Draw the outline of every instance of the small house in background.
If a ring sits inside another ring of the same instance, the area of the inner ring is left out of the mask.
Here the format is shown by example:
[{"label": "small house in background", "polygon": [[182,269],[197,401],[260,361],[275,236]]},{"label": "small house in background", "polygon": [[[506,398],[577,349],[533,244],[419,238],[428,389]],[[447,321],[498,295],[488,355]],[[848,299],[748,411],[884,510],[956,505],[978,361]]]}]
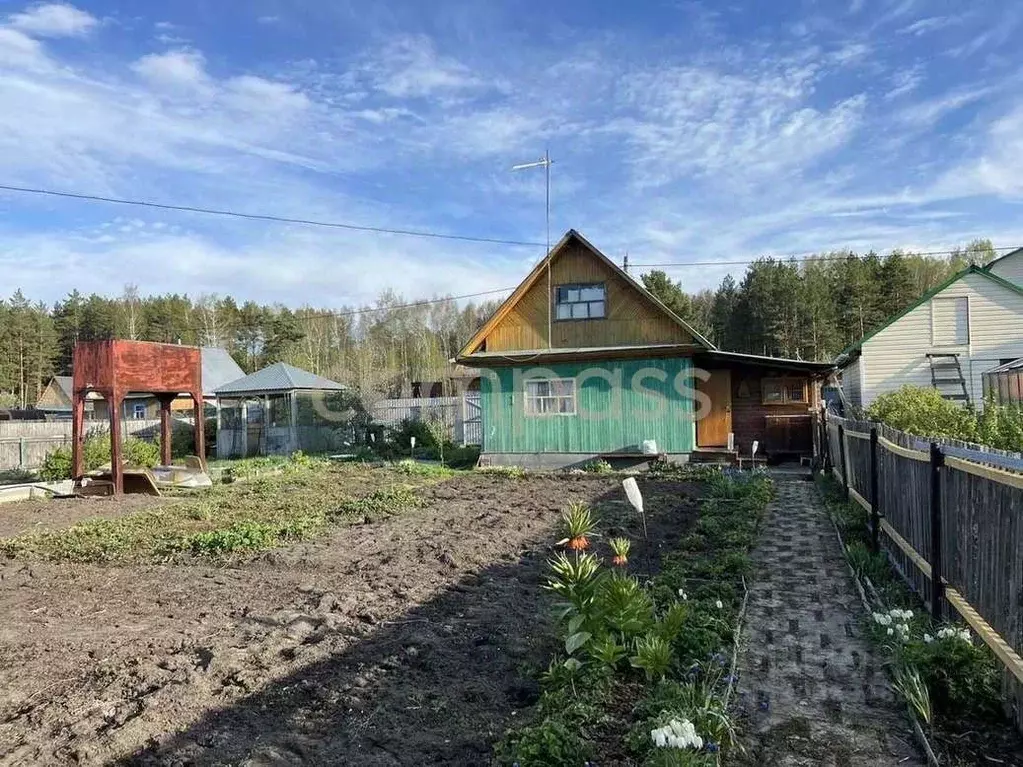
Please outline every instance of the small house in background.
[{"label": "small house in background", "polygon": [[[36,402],[35,408],[42,413],[46,420],[70,420],[72,416],[72,399],[73,381],[72,376],[54,376],[47,385]],[[94,400],[86,400],[86,419],[92,419]]]},{"label": "small house in background", "polygon": [[263,455],[287,455],[296,451],[319,452],[341,449],[355,440],[356,409],[346,387],[339,383],[285,363],[277,363],[217,388],[218,416],[217,457],[224,458]]},{"label": "small house in background", "polygon": [[569,231],[459,352],[457,362],[481,370],[482,463],[556,468],[582,465],[596,458],[622,463],[647,460],[658,455],[675,461],[700,460],[730,461],[750,454],[755,442],[761,455],[809,455],[812,441],[811,412],[818,402],[819,379],[834,367],[830,364],[723,352],[714,346],[574,230]]},{"label": "small house in background", "polygon": [[843,351],[836,361],[841,374],[841,386],[845,402],[855,407],[866,408],[881,394],[894,391],[905,385],[936,388],[946,399],[983,407],[985,373],[1023,357],[1023,250],[1016,250],[984,266],[970,266],[923,296],[919,300]]}]

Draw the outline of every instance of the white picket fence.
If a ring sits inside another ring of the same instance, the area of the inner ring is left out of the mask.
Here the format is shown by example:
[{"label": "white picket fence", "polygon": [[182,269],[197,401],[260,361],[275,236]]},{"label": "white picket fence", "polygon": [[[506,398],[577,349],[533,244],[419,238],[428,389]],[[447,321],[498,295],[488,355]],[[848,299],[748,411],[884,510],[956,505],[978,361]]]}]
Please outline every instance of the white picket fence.
[{"label": "white picket fence", "polygon": [[482,432],[479,392],[469,392],[460,396],[431,398],[405,398],[381,400],[371,407],[372,422],[376,424],[387,426],[396,426],[406,419],[415,420],[424,420],[431,417],[441,419],[448,425],[452,441],[460,445],[480,445],[482,441]]}]

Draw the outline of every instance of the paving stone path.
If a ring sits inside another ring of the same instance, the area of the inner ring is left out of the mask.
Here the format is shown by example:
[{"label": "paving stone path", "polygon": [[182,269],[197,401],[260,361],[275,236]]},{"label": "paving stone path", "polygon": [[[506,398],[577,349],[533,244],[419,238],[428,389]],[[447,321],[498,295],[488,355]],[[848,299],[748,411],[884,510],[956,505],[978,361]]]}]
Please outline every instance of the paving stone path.
[{"label": "paving stone path", "polygon": [[863,609],[831,524],[812,482],[786,477],[777,482],[777,500],[771,505],[754,558],[756,571],[749,598],[739,690],[748,753],[743,760],[746,764],[789,766],[829,765],[847,767],[927,764],[918,755],[908,721],[888,687],[887,678],[862,628]]}]

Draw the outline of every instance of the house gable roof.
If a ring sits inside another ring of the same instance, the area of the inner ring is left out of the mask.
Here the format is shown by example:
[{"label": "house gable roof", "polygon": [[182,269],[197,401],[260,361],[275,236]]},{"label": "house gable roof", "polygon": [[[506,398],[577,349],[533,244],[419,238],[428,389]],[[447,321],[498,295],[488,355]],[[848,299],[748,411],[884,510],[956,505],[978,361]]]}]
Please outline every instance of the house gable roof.
[{"label": "house gable roof", "polygon": [[897,321],[925,303],[954,283],[971,274],[979,275],[1023,296],[1023,288],[1003,278],[989,272],[986,267],[972,265],[952,276],[944,282],[926,293],[906,308],[892,317],[883,324],[865,335],[860,339],[843,349],[836,357],[836,363],[840,366],[844,358],[861,349],[865,343],[882,332]]},{"label": "house gable roof", "polygon": [[217,396],[237,394],[278,393],[297,390],[332,391],[343,391],[346,387],[339,383],[285,363],[281,362],[269,366],[244,377],[221,386],[216,389]]},{"label": "house gable roof", "polygon": [[619,266],[596,248],[574,229],[570,229],[550,251],[547,256],[540,261],[512,293],[460,350],[457,357],[459,361],[471,358],[476,353],[483,342],[517,305],[542,276],[546,267],[561,255],[573,243],[579,244],[593,257],[600,261],[629,287],[646,303],[656,311],[681,328],[693,338],[697,345],[709,349],[716,347],[666,306]]},{"label": "house gable roof", "polygon": [[995,265],[1014,257],[1018,257],[1023,256],[1023,248],[1018,248],[993,259],[982,267],[984,271],[990,272],[991,268]]},{"label": "house gable roof", "polygon": [[201,351],[202,373],[202,386],[204,394],[214,393],[218,388],[232,382],[245,377],[244,371],[224,348],[203,347]]}]

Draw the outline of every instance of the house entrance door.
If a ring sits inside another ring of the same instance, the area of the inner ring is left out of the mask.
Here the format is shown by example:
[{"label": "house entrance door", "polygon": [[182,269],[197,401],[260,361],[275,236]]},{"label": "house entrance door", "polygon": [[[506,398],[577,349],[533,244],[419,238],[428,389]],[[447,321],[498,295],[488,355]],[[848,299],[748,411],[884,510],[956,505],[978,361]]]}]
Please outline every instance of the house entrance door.
[{"label": "house entrance door", "polygon": [[697,390],[705,394],[709,401],[709,411],[703,414],[703,418],[699,418],[696,423],[697,448],[718,448],[727,447],[729,434],[732,430],[731,417],[731,387],[729,370],[712,370],[707,381],[697,380]]}]

